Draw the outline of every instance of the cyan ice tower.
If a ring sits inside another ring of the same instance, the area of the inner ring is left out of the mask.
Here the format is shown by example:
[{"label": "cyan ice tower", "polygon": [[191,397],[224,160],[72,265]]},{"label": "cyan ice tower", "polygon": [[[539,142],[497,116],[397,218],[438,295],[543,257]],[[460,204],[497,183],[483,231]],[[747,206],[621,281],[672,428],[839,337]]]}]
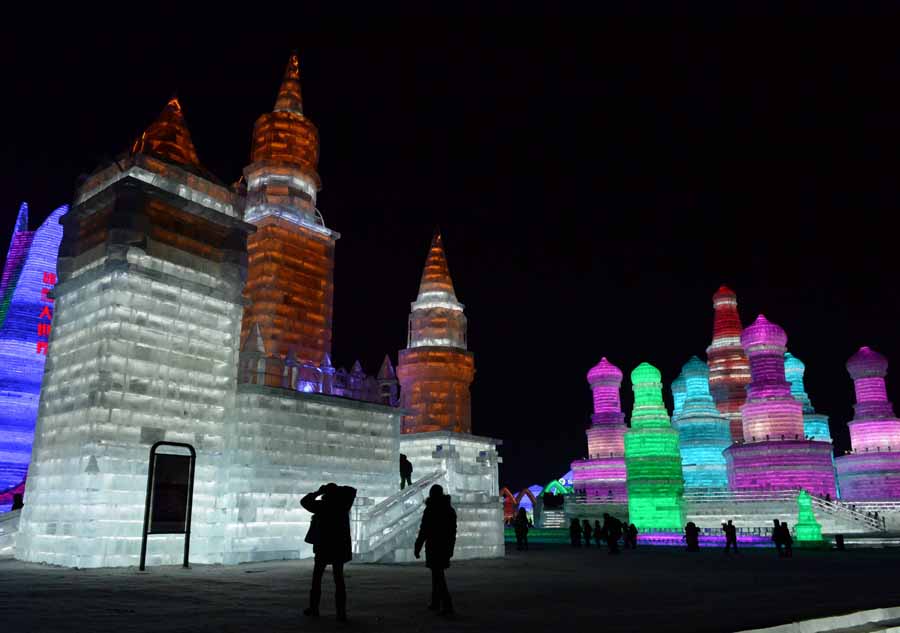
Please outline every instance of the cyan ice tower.
[{"label": "cyan ice tower", "polygon": [[[728,484],[726,462],[723,451],[731,445],[731,434],[729,420],[718,412],[709,389],[709,370],[704,362],[694,355],[684,366],[680,376],[683,380],[684,397],[676,399],[676,406],[680,411],[676,418],[673,414],[673,426],[678,430],[683,473],[686,491],[709,490],[725,490]],[[673,383],[673,394],[677,394],[675,381]]]},{"label": "cyan ice tower", "polygon": [[791,392],[795,399],[802,403],[803,409],[804,433],[807,439],[832,442],[829,426],[828,416],[816,412],[805,389],[804,382],[805,365],[801,360],[786,351],[785,356],[785,375],[791,386]]}]

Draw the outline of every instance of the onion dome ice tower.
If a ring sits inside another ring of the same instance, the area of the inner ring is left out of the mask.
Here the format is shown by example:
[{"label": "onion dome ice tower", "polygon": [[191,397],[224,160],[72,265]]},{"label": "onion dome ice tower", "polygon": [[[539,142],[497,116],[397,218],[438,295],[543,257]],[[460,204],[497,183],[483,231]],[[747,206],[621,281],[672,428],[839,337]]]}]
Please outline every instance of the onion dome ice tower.
[{"label": "onion dome ice tower", "polygon": [[900,499],[900,420],[895,415],[892,403],[887,399],[885,380],[889,363],[882,354],[863,346],[848,360],[846,367],[854,383],[856,399],[854,419],[848,423],[850,433],[852,452],[835,459],[841,490],[842,499],[848,501],[887,501]]},{"label": "onion dome ice tower", "polygon": [[673,403],[672,424],[676,427],[678,417],[681,415],[685,399],[687,395],[684,371],[672,381],[670,387]]},{"label": "onion dome ice tower", "polygon": [[804,434],[806,438],[830,442],[832,441],[828,421],[828,416],[816,412],[806,392],[804,382],[805,364],[798,358],[787,352],[785,356],[785,375],[791,387],[791,393],[802,405],[804,425]]},{"label": "onion dome ice tower", "polygon": [[248,275],[244,293],[248,301],[242,321],[242,340],[246,340],[257,326],[267,355],[266,384],[282,387],[283,364],[289,355],[293,361],[319,366],[331,351],[334,284],[335,243],[340,235],[326,226],[315,204],[321,180],[318,173],[319,141],[317,128],[303,113],[299,58],[295,52],[290,56],[273,111],[263,114],[255,123],[252,139],[251,162],[243,171],[247,194],[244,220],[255,225],[257,230],[248,240]]},{"label": "onion dome ice tower", "polygon": [[738,311],[736,294],[723,284],[713,296],[714,319],[712,344],[706,349],[709,372],[710,390],[718,410],[729,419],[732,441],[739,441],[743,439],[741,424],[741,410],[746,398],[746,386],[750,380],[750,369],[748,360],[741,343],[742,325]]},{"label": "onion dome ice tower", "polygon": [[440,232],[435,231],[428,253],[416,300],[411,303],[411,313],[409,319],[407,348],[400,351],[397,373],[401,389],[401,407],[409,412],[402,417],[402,433],[437,431],[450,431],[471,433],[471,406],[470,385],[474,377],[474,355],[467,350],[467,324],[463,304],[458,301],[450,275]]},{"label": "onion dome ice tower", "polygon": [[700,490],[726,490],[728,482],[726,464],[723,451],[732,444],[729,422],[716,408],[709,390],[709,372],[705,363],[694,355],[684,366],[682,372],[685,393],[680,413],[673,423],[678,432],[685,486],[685,491]]},{"label": "onion dome ice tower", "polygon": [[741,336],[741,342],[750,361],[751,379],[747,392],[747,400],[742,410],[743,443],[731,445],[725,452],[728,468],[729,487],[734,490],[783,490],[804,489],[813,494],[836,496],[831,442],[804,439],[803,405],[792,395],[790,385],[786,380],[784,356],[787,337],[783,329],[760,315],[755,322],[744,330]]},{"label": "onion dome ice tower", "polygon": [[626,429],[620,399],[620,387],[623,375],[620,369],[611,363],[604,356],[598,364],[589,370],[587,377],[593,396],[593,412],[590,425],[586,432],[588,447],[588,459],[571,462],[575,490],[583,491],[588,499],[597,502],[624,503],[627,499],[625,460],[624,455],[624,436]]},{"label": "onion dome ice tower", "polygon": [[642,363],[631,372],[632,387],[634,392],[634,405],[631,418],[631,426],[624,435],[625,460],[627,475],[629,521],[633,523],[641,530],[670,530],[681,531],[684,524],[683,497],[684,485],[678,433],[672,426],[662,398],[662,386],[660,371],[648,363]]}]

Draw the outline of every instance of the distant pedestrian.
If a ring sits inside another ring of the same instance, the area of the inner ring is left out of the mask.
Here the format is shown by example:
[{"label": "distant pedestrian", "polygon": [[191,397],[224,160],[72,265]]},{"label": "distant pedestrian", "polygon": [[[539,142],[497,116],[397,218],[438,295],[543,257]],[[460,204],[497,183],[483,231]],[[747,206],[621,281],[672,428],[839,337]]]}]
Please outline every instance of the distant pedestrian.
[{"label": "distant pedestrian", "polygon": [[723,523],[723,529],[725,533],[726,541],[725,553],[727,554],[732,548],[736,554],[738,550],[737,545],[737,541],[736,526],[734,526],[730,518],[727,523]]},{"label": "distant pedestrian", "polygon": [[452,507],[450,496],[444,494],[442,486],[436,484],[431,486],[414,548],[414,555],[418,559],[424,544],[426,557],[426,565],[432,572],[432,597],[428,609],[438,611],[445,616],[454,612],[444,572],[450,565],[450,560],[453,556],[457,531],[457,519],[455,511]]},{"label": "distant pedestrian", "polygon": [[337,620],[346,621],[346,591],[342,566],[352,558],[349,512],[357,492],[355,488],[329,483],[306,495],[301,500],[301,505],[313,515],[305,541],[312,544],[315,556],[309,607],[303,611],[305,615],[313,617],[319,616],[322,577],[326,566],[331,565],[335,584],[335,597]]},{"label": "distant pedestrian", "polygon": [[593,536],[596,547],[600,547],[603,539],[602,534],[602,528],[599,520],[595,520],[593,528]]},{"label": "distant pedestrian", "polygon": [[23,508],[24,506],[22,493],[13,493],[13,500],[12,504],[11,511],[19,510]]},{"label": "distant pedestrian", "polygon": [[522,551],[528,551],[528,533],[531,523],[524,508],[520,508],[513,522],[517,543],[517,550]]},{"label": "distant pedestrian", "polygon": [[687,551],[692,552],[700,551],[699,548],[699,530],[694,522],[690,521],[685,525],[684,532],[684,540],[686,541]]},{"label": "distant pedestrian", "polygon": [[781,542],[784,549],[784,557],[788,558],[792,558],[792,547],[793,541],[788,524],[785,522],[781,522],[780,528],[781,532]]},{"label": "distant pedestrian", "polygon": [[783,546],[782,533],[779,520],[774,518],[773,523],[772,540],[774,543],[779,557],[783,557],[784,553],[782,547]]},{"label": "distant pedestrian", "polygon": [[592,532],[592,528],[590,522],[585,518],[582,523],[582,533],[585,547],[589,548],[591,544]]},{"label": "distant pedestrian", "polygon": [[569,529],[570,533],[570,540],[572,547],[581,547],[581,524],[577,518],[572,518]]},{"label": "distant pedestrian", "polygon": [[607,513],[604,513],[604,523],[602,529],[608,548],[608,554],[619,554],[618,541],[622,535],[622,524],[619,520]]},{"label": "distant pedestrian", "polygon": [[626,532],[628,537],[628,544],[631,549],[636,549],[638,532],[637,527],[633,524],[628,525]]},{"label": "distant pedestrian", "polygon": [[411,477],[413,472],[413,466],[405,454],[400,454],[399,465],[401,480],[400,490],[403,490],[406,485],[412,485]]}]

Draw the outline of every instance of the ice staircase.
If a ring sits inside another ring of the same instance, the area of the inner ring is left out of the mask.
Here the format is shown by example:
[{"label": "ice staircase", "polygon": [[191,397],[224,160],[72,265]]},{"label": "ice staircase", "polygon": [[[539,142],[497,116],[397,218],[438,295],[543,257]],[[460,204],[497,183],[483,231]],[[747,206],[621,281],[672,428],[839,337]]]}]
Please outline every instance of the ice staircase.
[{"label": "ice staircase", "polygon": [[18,528],[21,510],[17,510],[0,514],[0,559],[5,558],[13,558],[15,551],[15,539]]},{"label": "ice staircase", "polygon": [[370,505],[364,502],[354,506],[351,519],[354,547],[353,562],[398,562],[403,559],[412,558],[411,554],[427,496],[432,485],[440,484],[446,488],[447,476],[446,471],[436,471],[416,481],[412,485],[374,505]]},{"label": "ice staircase", "polygon": [[[684,497],[685,518],[695,522],[699,528],[719,528],[722,522],[731,519],[738,528],[748,531],[758,530],[763,531],[771,528],[773,519],[786,521],[793,526],[797,519],[797,496],[799,491],[788,490],[784,491],[759,491],[687,493]],[[851,508],[848,504],[811,495],[814,512],[824,534],[847,534],[870,533],[883,531],[881,521]]]}]

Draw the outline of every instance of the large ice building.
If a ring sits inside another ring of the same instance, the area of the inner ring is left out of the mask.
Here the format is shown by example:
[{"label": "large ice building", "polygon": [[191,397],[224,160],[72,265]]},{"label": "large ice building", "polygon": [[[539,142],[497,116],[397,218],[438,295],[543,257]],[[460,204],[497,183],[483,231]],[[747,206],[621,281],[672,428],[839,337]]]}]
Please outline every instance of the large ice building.
[{"label": "large ice building", "polygon": [[738,310],[736,295],[729,287],[722,285],[713,296],[714,320],[712,341],[707,351],[710,390],[719,412],[729,419],[732,440],[736,442],[743,439],[741,411],[746,399],[746,388],[750,380],[750,367],[748,359],[741,342],[742,326]]},{"label": "large ice building", "polygon": [[[57,256],[62,230],[59,220],[67,211],[66,205],[56,209],[34,232],[28,229],[28,206],[23,202],[18,213],[0,283],[0,493],[22,485],[28,468],[45,360],[47,355],[54,301],[49,294],[56,282]],[[0,511],[6,509],[0,503]]]},{"label": "large ice building", "polygon": [[[502,507],[498,495],[498,441],[449,431],[401,436],[394,370],[388,358],[375,378],[366,376],[358,365],[341,377],[330,361],[333,244],[338,235],[326,227],[316,208],[318,138],[300,106],[299,61],[292,55],[273,112],[259,118],[254,132],[252,162],[238,187],[226,187],[201,166],[179,102],[174,98],[124,157],[92,174],[78,191],[71,212],[65,216],[53,326],[16,554],[19,559],[82,567],[136,565],[139,555],[150,445],[160,440],[189,443],[197,452],[190,560],[205,563],[226,563],[311,556],[311,546],[303,541],[311,516],[299,505],[300,496],[328,481],[352,485],[359,491],[352,515],[355,559],[408,560],[428,487],[439,482],[452,495],[460,517],[456,557],[502,556]],[[150,536],[149,564],[180,562],[183,536]],[[416,482],[399,493],[398,461],[401,450],[414,460]]]}]

